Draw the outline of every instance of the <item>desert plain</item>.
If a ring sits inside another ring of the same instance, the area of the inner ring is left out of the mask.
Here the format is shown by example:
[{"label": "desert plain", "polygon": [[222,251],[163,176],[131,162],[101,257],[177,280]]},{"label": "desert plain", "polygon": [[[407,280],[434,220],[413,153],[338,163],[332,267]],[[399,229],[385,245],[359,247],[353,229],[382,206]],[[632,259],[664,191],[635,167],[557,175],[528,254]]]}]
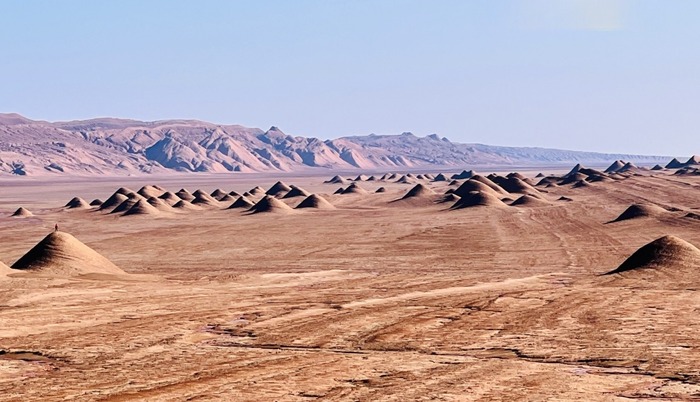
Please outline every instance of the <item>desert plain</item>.
[{"label": "desert plain", "polygon": [[[155,401],[514,401],[518,400],[645,401],[690,400],[700,398],[700,273],[700,257],[693,245],[700,245],[700,175],[691,169],[642,169],[620,165],[614,170],[576,168],[536,177],[537,170],[507,177],[508,170],[475,184],[475,178],[436,180],[437,172],[357,177],[347,174],[329,184],[330,175],[220,174],[58,179],[0,178],[0,259],[10,267],[48,235],[52,244],[29,256],[25,268],[0,272],[0,400]],[[228,206],[255,186],[268,191],[278,180],[301,189],[301,195],[285,198],[289,186],[267,197],[249,193],[251,203],[268,200],[260,213]],[[106,202],[122,186],[125,200],[132,194],[134,213],[111,213],[110,209],[86,205],[96,198]],[[185,188],[188,193],[217,194],[213,201],[176,203],[160,195]],[[623,272],[612,273],[641,247],[669,235],[630,261]],[[294,208],[312,192],[322,199],[310,208]],[[73,209],[65,206],[74,196],[83,199]],[[19,206],[29,211],[28,216],[11,216]],[[82,246],[103,256],[109,268]],[[339,187],[357,189],[334,195]]]}]

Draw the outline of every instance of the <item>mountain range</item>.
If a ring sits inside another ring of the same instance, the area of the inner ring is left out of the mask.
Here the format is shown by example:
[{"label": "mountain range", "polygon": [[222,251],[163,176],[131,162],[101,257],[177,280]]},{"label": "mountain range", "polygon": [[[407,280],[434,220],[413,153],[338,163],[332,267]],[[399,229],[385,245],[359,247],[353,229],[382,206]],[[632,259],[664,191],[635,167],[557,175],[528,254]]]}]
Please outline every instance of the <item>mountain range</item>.
[{"label": "mountain range", "polygon": [[439,169],[461,169],[473,166],[535,166],[583,163],[602,165],[620,159],[640,164],[666,163],[671,157],[596,153],[541,148],[511,147],[456,143],[435,134],[421,137],[412,134],[351,136],[328,140],[287,135],[276,127],[265,130],[237,125],[222,125],[193,120],[169,120],[150,122],[110,118],[100,118],[81,121],[53,122],[31,120],[17,114],[0,114],[0,174],[27,175],[61,174],[78,175],[121,175],[176,172],[288,172],[311,169],[406,170],[418,168]]}]

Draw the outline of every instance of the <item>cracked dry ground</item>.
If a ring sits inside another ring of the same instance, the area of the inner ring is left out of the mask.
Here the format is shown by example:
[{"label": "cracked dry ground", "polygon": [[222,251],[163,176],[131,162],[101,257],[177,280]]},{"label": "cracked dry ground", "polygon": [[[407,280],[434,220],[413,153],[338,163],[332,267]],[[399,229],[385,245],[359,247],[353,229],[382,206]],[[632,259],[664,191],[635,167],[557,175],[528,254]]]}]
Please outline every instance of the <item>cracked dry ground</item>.
[{"label": "cracked dry ground", "polygon": [[[183,400],[290,401],[335,400],[377,401],[442,400],[664,400],[700,398],[699,278],[648,281],[598,276],[614,268],[641,245],[668,233],[700,245],[700,222],[678,212],[659,219],[645,218],[605,225],[633,202],[645,200],[688,211],[700,208],[700,181],[666,177],[633,177],[621,182],[605,183],[581,189],[555,188],[546,196],[553,200],[563,194],[575,200],[541,208],[475,208],[446,212],[444,206],[392,206],[386,203],[408,188],[396,185],[385,195],[334,197],[339,210],[282,216],[272,215],[243,216],[226,211],[195,212],[174,218],[116,218],[88,212],[43,211],[36,220],[1,219],[0,259],[11,263],[41,238],[55,221],[134,276],[122,278],[55,278],[27,276],[0,279],[0,400],[32,400],[179,401]],[[4,192],[22,200],[25,187],[6,185]],[[315,191],[333,192],[325,187],[312,188],[319,178],[304,184]],[[56,193],[53,205],[60,205],[65,193]]]}]

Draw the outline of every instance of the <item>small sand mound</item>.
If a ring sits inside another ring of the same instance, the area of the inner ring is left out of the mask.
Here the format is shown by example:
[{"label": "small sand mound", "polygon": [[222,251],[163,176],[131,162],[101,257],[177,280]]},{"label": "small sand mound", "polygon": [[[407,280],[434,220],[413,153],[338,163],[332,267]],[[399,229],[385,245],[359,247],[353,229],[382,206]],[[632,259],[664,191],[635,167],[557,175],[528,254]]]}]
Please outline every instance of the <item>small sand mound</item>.
[{"label": "small sand mound", "polygon": [[178,196],[171,192],[165,192],[165,193],[158,197],[158,198],[162,200],[167,204],[171,206],[175,205],[175,204],[181,200]]},{"label": "small sand mound", "polygon": [[458,201],[461,197],[453,193],[449,193],[442,196],[439,200],[438,198],[437,203],[453,203]]},{"label": "small sand mound", "polygon": [[650,169],[653,171],[657,171],[665,169],[661,166],[662,165],[657,164]]},{"label": "small sand mound", "polygon": [[375,190],[375,193],[382,193],[386,192],[386,188],[384,187],[380,187]]},{"label": "small sand mound", "polygon": [[495,196],[501,195],[496,191],[492,188],[481,182],[476,180],[466,180],[459,188],[455,189],[453,193],[461,197],[463,197],[472,192],[480,192],[489,193]]},{"label": "small sand mound", "polygon": [[419,197],[429,197],[435,195],[434,191],[428,187],[422,184],[417,184],[406,193],[401,199],[407,199]]},{"label": "small sand mound", "polygon": [[74,197],[67,203],[65,205],[66,208],[70,209],[89,208],[90,206],[86,201],[79,197]]},{"label": "small sand mound", "polygon": [[520,197],[511,203],[511,206],[534,207],[542,207],[552,205],[548,202],[540,198],[534,196],[530,194],[525,194]]},{"label": "small sand mound", "polygon": [[10,216],[15,217],[30,217],[34,216],[33,213],[23,207],[20,207]]},{"label": "small sand mound", "polygon": [[581,181],[585,181],[588,177],[588,176],[582,173],[577,172],[569,175],[565,176],[565,178],[558,183],[561,185],[566,185],[576,183]]},{"label": "small sand mound", "polygon": [[159,198],[153,197],[149,197],[151,198],[148,198],[147,202],[156,209],[160,211],[171,211],[172,209],[171,205],[167,203],[163,200]]},{"label": "small sand mound", "polygon": [[570,198],[565,196],[562,196],[558,198],[558,201],[570,202],[574,201],[574,200]]},{"label": "small sand mound", "polygon": [[511,193],[532,194],[536,194],[539,192],[536,189],[517,176],[501,177],[503,176],[496,176],[493,181],[506,191]]},{"label": "small sand mound", "polygon": [[280,213],[284,214],[293,211],[292,208],[280,200],[270,195],[266,195],[259,201],[248,210],[253,214],[260,213]]},{"label": "small sand mound", "polygon": [[200,210],[201,208],[197,206],[192,204],[191,202],[185,200],[181,200],[179,201],[173,205],[173,208],[183,211],[188,210]]},{"label": "small sand mound", "polygon": [[302,188],[298,187],[294,185],[290,185],[291,189],[281,198],[285,198],[304,197],[308,197],[311,193],[308,192]]},{"label": "small sand mound", "polygon": [[259,186],[255,186],[255,187],[249,190],[248,193],[252,196],[261,196],[265,194],[265,190]]},{"label": "small sand mound", "polygon": [[367,180],[367,176],[366,176],[362,174],[358,175],[354,180],[355,181],[365,181]]},{"label": "small sand mound", "polygon": [[345,184],[346,182],[346,180],[340,176],[338,175],[335,176],[329,180],[328,180],[323,183],[336,184]]},{"label": "small sand mound", "polygon": [[99,209],[101,211],[105,211],[110,212],[121,204],[125,201],[129,199],[126,195],[119,193],[115,193],[111,196],[103,203],[101,205]]},{"label": "small sand mound", "polygon": [[584,180],[579,180],[571,187],[575,188],[579,188],[590,187],[591,185],[590,183]]},{"label": "small sand mound", "polygon": [[507,206],[498,197],[489,192],[484,192],[479,191],[468,193],[461,197],[450,209],[454,210],[459,209],[482,206],[491,207],[502,207]]},{"label": "small sand mound", "polygon": [[299,204],[296,207],[296,209],[312,208],[315,209],[329,210],[336,209],[333,205],[321,196],[314,194],[312,194],[307,197]]},{"label": "small sand mound", "polygon": [[538,178],[542,178],[546,176],[544,174],[540,172],[541,173],[539,173],[534,177]]},{"label": "small sand mound", "polygon": [[352,183],[345,189],[342,192],[343,195],[348,194],[368,194],[368,192],[356,183]]},{"label": "small sand mound", "polygon": [[247,210],[253,207],[254,203],[244,196],[241,196],[229,206],[228,209],[245,209]]},{"label": "small sand mound", "polygon": [[274,196],[278,196],[283,194],[286,193],[291,190],[291,187],[284,183],[280,181],[277,181],[274,185],[269,188],[265,193],[267,195]]},{"label": "small sand mound", "polygon": [[5,276],[8,274],[12,273],[13,271],[10,267],[5,264],[4,262],[0,261],[0,276]]},{"label": "small sand mound", "polygon": [[[146,200],[140,199],[130,208],[122,216],[145,215],[155,215],[160,214],[158,210]],[[153,197],[154,200],[158,198]]]},{"label": "small sand mound", "polygon": [[615,219],[611,222],[617,222],[631,219],[647,217],[657,217],[668,212],[663,208],[657,205],[653,204],[634,204],[630,206]]},{"label": "small sand mound", "polygon": [[461,185],[461,182],[458,180],[451,180],[448,185],[451,186],[457,186]]},{"label": "small sand mound", "polygon": [[110,261],[68,233],[56,231],[47,236],[16,262],[12,265],[13,269],[36,271],[62,275],[78,275],[92,273],[115,274],[124,274],[124,272]]},{"label": "small sand mound", "polygon": [[157,197],[161,196],[164,192],[161,188],[151,185],[147,185],[142,187],[136,192],[140,195],[147,199],[151,197]]},{"label": "small sand mound", "polygon": [[693,245],[675,236],[666,235],[645,245],[639,249],[628,258],[616,269],[606,274],[615,274],[633,270],[646,269],[658,269],[671,270],[677,268],[686,268],[691,269],[695,272],[700,265],[700,250]]},{"label": "small sand mound", "polygon": [[488,178],[480,175],[475,175],[470,179],[468,180],[473,181],[477,181],[487,185],[488,186],[498,193],[508,195],[507,191]]},{"label": "small sand mound", "polygon": [[101,206],[103,204],[102,200],[98,199],[94,199],[88,204],[91,206]]},{"label": "small sand mound", "polygon": [[211,197],[219,201],[228,194],[220,189],[216,188],[210,195]]},{"label": "small sand mound", "polygon": [[345,190],[345,188],[341,187],[336,190],[335,191],[333,194],[342,194]]},{"label": "small sand mound", "polygon": [[190,193],[190,192],[183,188],[184,189],[181,189],[177,192],[175,194],[179,199],[191,202],[195,199],[195,196]]}]

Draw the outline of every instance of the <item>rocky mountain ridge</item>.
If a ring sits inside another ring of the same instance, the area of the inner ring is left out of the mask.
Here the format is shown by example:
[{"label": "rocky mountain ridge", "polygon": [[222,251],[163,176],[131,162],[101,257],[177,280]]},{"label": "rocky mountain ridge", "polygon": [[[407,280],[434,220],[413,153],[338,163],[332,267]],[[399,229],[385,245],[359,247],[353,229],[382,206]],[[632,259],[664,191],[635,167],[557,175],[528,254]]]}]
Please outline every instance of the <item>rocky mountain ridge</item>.
[{"label": "rocky mountain ridge", "polygon": [[670,157],[593,153],[540,148],[506,147],[455,143],[434,134],[422,138],[411,134],[354,136],[328,140],[287,135],[276,127],[264,130],[236,125],[221,125],[193,120],[172,120],[149,122],[109,118],[62,122],[34,121],[17,114],[0,114],[0,174],[29,175],[56,174],[87,175],[120,175],[175,172],[288,172],[309,169],[378,169],[397,170],[417,168],[463,168],[474,165],[515,166],[568,164],[575,163],[603,164],[619,159],[650,165],[667,162]]}]

